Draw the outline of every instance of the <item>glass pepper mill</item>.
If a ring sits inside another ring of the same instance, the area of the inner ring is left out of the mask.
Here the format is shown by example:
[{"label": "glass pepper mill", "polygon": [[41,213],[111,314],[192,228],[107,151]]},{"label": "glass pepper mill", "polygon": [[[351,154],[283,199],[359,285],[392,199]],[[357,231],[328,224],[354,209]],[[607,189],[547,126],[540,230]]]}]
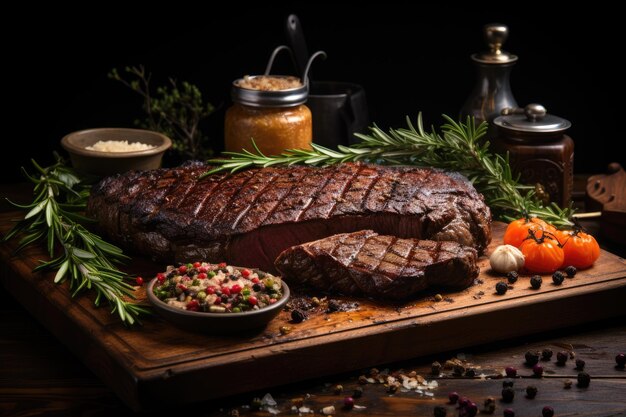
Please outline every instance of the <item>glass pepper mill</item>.
[{"label": "glass pepper mill", "polygon": [[518,106],[510,88],[510,72],[518,57],[501,49],[508,36],[508,26],[501,24],[486,24],[484,28],[484,34],[490,50],[486,52],[472,54],[471,58],[476,66],[478,78],[474,89],[461,109],[460,115],[462,120],[467,116],[474,116],[476,125],[484,121],[491,123],[494,118],[500,115],[501,110],[505,108],[517,108]]}]

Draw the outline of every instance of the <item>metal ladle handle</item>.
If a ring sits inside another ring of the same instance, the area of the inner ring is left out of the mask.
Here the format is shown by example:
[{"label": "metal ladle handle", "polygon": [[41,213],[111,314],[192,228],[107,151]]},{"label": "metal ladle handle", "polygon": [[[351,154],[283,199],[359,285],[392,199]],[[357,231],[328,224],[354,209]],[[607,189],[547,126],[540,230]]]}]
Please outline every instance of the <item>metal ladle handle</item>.
[{"label": "metal ladle handle", "polygon": [[272,53],[269,60],[265,70],[264,75],[269,75],[270,72],[273,66],[274,61],[276,57],[280,52],[284,50],[288,51],[292,58],[293,60],[293,53],[291,49],[288,46],[284,45],[279,45],[281,46],[276,47]]},{"label": "metal ladle handle", "polygon": [[320,51],[315,52],[309,59],[305,68],[304,72],[302,76],[302,79],[304,83],[307,87],[308,89],[309,82],[308,75],[311,65],[315,59],[319,56],[322,56],[323,60],[327,58],[327,53],[326,55],[325,51],[320,50]]}]

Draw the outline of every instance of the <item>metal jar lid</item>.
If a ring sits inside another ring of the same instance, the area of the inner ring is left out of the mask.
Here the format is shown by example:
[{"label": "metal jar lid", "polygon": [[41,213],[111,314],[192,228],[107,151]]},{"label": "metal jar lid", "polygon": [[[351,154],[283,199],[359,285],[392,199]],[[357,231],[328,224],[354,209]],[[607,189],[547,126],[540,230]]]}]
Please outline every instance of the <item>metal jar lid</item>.
[{"label": "metal jar lid", "polygon": [[[308,86],[304,84],[299,87],[281,90],[259,90],[239,87],[239,85],[244,79],[238,79],[233,82],[231,97],[233,101],[249,106],[256,107],[274,107],[278,108],[291,107],[305,103],[308,97]],[[280,79],[293,78],[289,76],[275,75],[265,75],[261,76],[249,76],[248,79],[253,79],[259,77],[268,77]]]},{"label": "metal jar lid", "polygon": [[503,109],[500,116],[494,119],[493,123],[497,126],[504,129],[519,132],[535,133],[539,134],[544,133],[555,133],[564,131],[571,126],[571,122],[558,116],[547,114],[546,108],[539,104],[530,104],[523,108],[507,108]]},{"label": "metal jar lid", "polygon": [[501,49],[508,36],[508,28],[506,25],[493,23],[484,26],[484,35],[490,50],[485,52],[474,54],[470,57],[475,61],[484,64],[511,64],[517,61],[518,57]]}]

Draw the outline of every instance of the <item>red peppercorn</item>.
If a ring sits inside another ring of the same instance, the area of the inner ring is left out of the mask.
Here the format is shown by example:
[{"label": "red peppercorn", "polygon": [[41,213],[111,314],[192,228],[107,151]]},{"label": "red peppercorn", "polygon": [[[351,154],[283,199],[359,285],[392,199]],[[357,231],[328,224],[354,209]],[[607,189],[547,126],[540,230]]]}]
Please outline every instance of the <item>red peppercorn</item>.
[{"label": "red peppercorn", "polygon": [[510,408],[506,408],[505,410],[504,408],[503,415],[505,417],[514,417],[515,415],[515,414],[514,410]]},{"label": "red peppercorn", "polygon": [[187,291],[188,289],[185,285],[181,284],[178,284],[178,288],[182,290],[183,291]]},{"label": "red peppercorn", "polygon": [[554,415],[554,410],[553,408],[549,406],[545,406],[542,410],[542,416],[545,417],[553,417]]},{"label": "red peppercorn", "polygon": [[179,273],[181,274],[185,274],[187,272],[187,268],[188,269],[186,265],[181,265],[178,269]]},{"label": "red peppercorn", "polygon": [[451,404],[456,404],[459,400],[459,394],[456,392],[450,392],[448,396],[449,400]]},{"label": "red peppercorn", "polygon": [[251,279],[252,282],[256,284],[260,282],[260,279],[257,277],[255,277]]},{"label": "red peppercorn", "polygon": [[229,296],[231,294],[231,290],[227,287],[225,286],[221,288],[221,291],[223,295]]},{"label": "red peppercorn", "polygon": [[272,298],[269,300],[269,304],[273,304],[277,302],[277,299],[273,298]]},{"label": "red peppercorn", "polygon": [[470,401],[465,407],[466,415],[468,417],[475,417],[478,413],[478,407],[476,403]]},{"label": "red peppercorn", "polygon": [[353,398],[348,396],[344,398],[344,408],[347,410],[351,410],[354,406],[354,400]]},{"label": "red peppercorn", "polygon": [[505,369],[506,375],[506,376],[510,378],[514,378],[517,377],[517,369],[514,367],[510,366]]},{"label": "red peppercorn", "polygon": [[242,291],[242,287],[240,285],[236,284],[235,284],[230,287],[230,293],[235,294],[240,293]]},{"label": "red peppercorn", "polygon": [[202,266],[201,265],[198,269],[198,272],[201,273],[205,273],[209,270],[206,267]]},{"label": "red peppercorn", "polygon": [[541,377],[543,374],[544,370],[543,366],[537,364],[533,366],[533,374],[538,377]]},{"label": "red peppercorn", "polygon": [[214,304],[218,305],[222,303],[222,301],[220,297],[217,297],[214,302]]},{"label": "red peppercorn", "polygon": [[208,294],[215,294],[216,288],[212,286],[211,287],[207,287],[205,291]]},{"label": "red peppercorn", "polygon": [[248,301],[249,304],[252,305],[257,305],[258,303],[258,301],[256,297],[254,296],[249,296]]},{"label": "red peppercorn", "polygon": [[218,264],[218,268],[222,269],[225,268],[226,268],[227,264],[224,262],[222,262]]},{"label": "red peppercorn", "polygon": [[199,304],[197,300],[192,300],[186,305],[186,309],[190,311],[198,311],[199,309]]},{"label": "red peppercorn", "polygon": [[462,408],[466,407],[470,402],[470,400],[466,397],[460,397],[458,400],[459,407]]},{"label": "red peppercorn", "polygon": [[203,272],[199,272],[201,273],[198,273],[197,278],[200,279],[205,279],[207,278],[207,274]]},{"label": "red peppercorn", "polygon": [[616,363],[618,368],[624,368],[626,365],[626,355],[623,353],[619,353],[615,358]]},{"label": "red peppercorn", "polygon": [[201,264],[200,262],[194,262],[193,265],[193,267],[197,269],[198,268],[202,265]]},{"label": "red peppercorn", "polygon": [[144,279],[140,276],[136,278],[136,282],[138,286],[142,286],[144,283]]},{"label": "red peppercorn", "polygon": [[242,271],[241,269],[241,275],[245,278],[249,277],[251,273],[251,271],[247,269],[243,269]]},{"label": "red peppercorn", "polygon": [[166,278],[165,274],[161,273],[157,273],[156,277],[160,284],[164,282]]}]

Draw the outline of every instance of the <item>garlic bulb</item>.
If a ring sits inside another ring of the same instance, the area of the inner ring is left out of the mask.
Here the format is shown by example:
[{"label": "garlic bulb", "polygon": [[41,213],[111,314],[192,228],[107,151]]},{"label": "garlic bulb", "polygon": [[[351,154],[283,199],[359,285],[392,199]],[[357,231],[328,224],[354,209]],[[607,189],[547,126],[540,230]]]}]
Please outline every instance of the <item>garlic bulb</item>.
[{"label": "garlic bulb", "polygon": [[521,251],[512,245],[500,245],[494,250],[489,259],[491,267],[495,272],[502,273],[507,273],[513,271],[518,271],[524,264],[525,258]]}]

